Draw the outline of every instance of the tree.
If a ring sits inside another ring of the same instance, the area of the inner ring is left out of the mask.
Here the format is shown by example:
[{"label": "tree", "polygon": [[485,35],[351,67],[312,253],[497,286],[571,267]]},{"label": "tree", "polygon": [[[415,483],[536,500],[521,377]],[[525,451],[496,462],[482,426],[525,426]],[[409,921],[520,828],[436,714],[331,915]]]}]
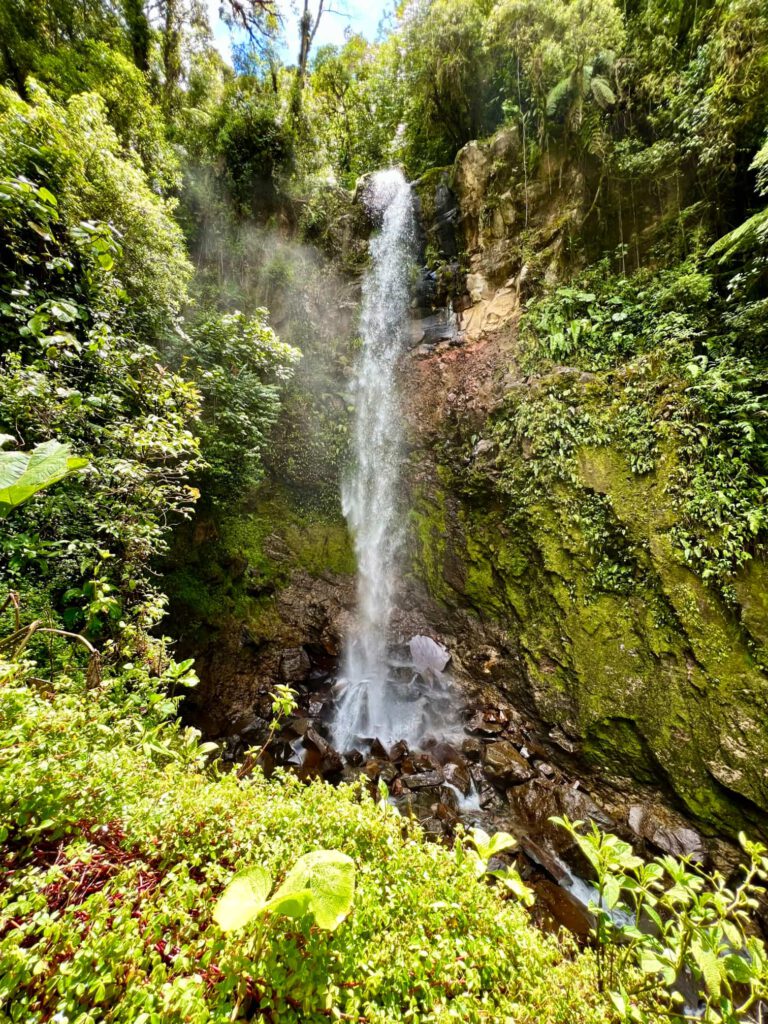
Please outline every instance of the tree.
[{"label": "tree", "polygon": [[140,71],[147,72],[149,68],[149,57],[151,41],[151,30],[144,6],[144,0],[123,0],[123,12],[125,19],[134,63]]},{"label": "tree", "polygon": [[403,13],[394,49],[389,50],[391,58],[397,62],[404,102],[405,159],[416,173],[449,162],[466,142],[482,135],[499,121],[500,107],[491,88],[490,66],[482,35],[491,0],[415,0]]},{"label": "tree", "polygon": [[119,47],[124,36],[124,29],[113,5],[107,0],[90,0],[86,3],[73,3],[68,0],[4,0],[0,5],[0,74],[3,79],[10,79],[21,96],[26,96],[26,78],[36,70],[41,58],[54,53],[62,46],[77,46],[92,38]]},{"label": "tree", "polygon": [[244,30],[248,35],[250,40],[255,43],[260,43],[266,38],[273,36],[279,26],[281,20],[278,8],[275,0],[222,0],[219,11],[222,19],[230,28],[235,26]]},{"label": "tree", "polygon": [[263,472],[261,457],[268,438],[269,430],[275,423],[280,406],[280,390],[291,378],[294,365],[300,357],[299,351],[280,341],[268,323],[266,311],[260,310],[250,319],[240,312],[207,315],[192,331],[189,355],[204,402],[204,411],[200,427],[201,449],[207,464],[203,481],[209,494],[215,497],[240,495],[260,479]]},{"label": "tree", "polygon": [[318,135],[325,142],[328,158],[343,181],[351,186],[359,175],[380,164],[387,158],[385,152],[394,131],[386,105],[380,102],[377,76],[376,53],[362,35],[353,35],[342,47],[324,46],[319,49],[313,62],[311,78],[312,116]]}]

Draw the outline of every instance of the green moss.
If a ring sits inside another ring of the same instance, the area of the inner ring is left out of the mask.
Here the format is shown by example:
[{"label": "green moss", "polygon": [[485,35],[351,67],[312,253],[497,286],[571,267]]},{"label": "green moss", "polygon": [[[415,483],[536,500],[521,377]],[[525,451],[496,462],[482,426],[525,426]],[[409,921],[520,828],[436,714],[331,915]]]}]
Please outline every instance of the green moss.
[{"label": "green moss", "polygon": [[255,639],[272,639],[280,634],[280,619],[276,605],[276,596],[300,570],[316,577],[330,573],[345,576],[355,574],[355,558],[350,537],[340,512],[335,516],[313,506],[305,506],[291,492],[277,488],[263,488],[249,505],[220,516],[206,516],[178,536],[173,556],[177,567],[167,578],[166,584],[176,613],[213,627],[234,621],[242,623]]},{"label": "green moss", "polygon": [[432,597],[439,601],[447,601],[450,592],[445,581],[445,567],[447,551],[447,539],[449,535],[446,493],[438,483],[429,490],[425,488],[416,496],[409,514],[410,535],[413,541],[412,560],[420,577],[426,585]]},{"label": "green moss", "polygon": [[[675,512],[663,495],[675,462],[665,454],[656,471],[640,476],[632,472],[625,456],[609,448],[582,448],[577,457],[580,478],[545,489],[513,519],[488,500],[472,496],[458,503],[455,482],[420,500],[417,570],[448,607],[470,608],[481,621],[498,624],[514,640],[527,668],[527,693],[536,712],[545,722],[562,725],[581,737],[583,756],[602,770],[668,784],[691,813],[717,829],[766,828],[768,793],[761,766],[768,739],[764,709],[767,683],[752,649],[756,644],[719,598],[680,560],[668,535]],[[592,523],[572,514],[585,488],[597,498],[637,568],[629,593],[609,592],[594,582],[603,553]],[[763,605],[754,600],[749,611],[755,634],[759,633]]]}]

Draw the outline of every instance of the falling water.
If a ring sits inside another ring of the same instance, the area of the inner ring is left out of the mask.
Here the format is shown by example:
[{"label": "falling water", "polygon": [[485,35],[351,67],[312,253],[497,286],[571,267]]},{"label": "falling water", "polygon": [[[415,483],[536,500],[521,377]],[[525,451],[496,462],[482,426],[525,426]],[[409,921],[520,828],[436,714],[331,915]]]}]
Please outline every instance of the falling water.
[{"label": "falling water", "polygon": [[403,447],[402,418],[396,382],[397,367],[409,328],[410,283],[414,257],[414,216],[411,189],[399,169],[377,172],[368,186],[366,201],[372,215],[382,225],[371,243],[371,265],[363,286],[362,346],[355,384],[354,464],[341,490],[344,511],[353,534],[358,566],[357,622],[354,636],[347,648],[344,669],[344,691],[337,710],[334,738],[339,749],[345,749],[358,737],[378,736],[383,742],[390,742],[407,732],[408,702],[401,703],[389,684],[393,667],[388,664],[387,638],[396,592],[399,555],[405,530],[400,503],[400,469]]}]

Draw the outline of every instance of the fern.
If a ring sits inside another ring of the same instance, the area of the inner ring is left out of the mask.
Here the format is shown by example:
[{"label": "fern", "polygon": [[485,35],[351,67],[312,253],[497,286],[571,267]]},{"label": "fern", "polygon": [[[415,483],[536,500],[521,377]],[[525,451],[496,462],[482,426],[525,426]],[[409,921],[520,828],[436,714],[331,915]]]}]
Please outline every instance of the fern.
[{"label": "fern", "polygon": [[599,107],[603,110],[607,110],[616,104],[616,97],[614,93],[606,79],[598,76],[592,79],[590,85],[591,93]]},{"label": "fern", "polygon": [[716,241],[708,251],[708,258],[717,258],[722,266],[736,255],[745,251],[768,243],[768,206],[764,210],[754,215],[733,230]]}]

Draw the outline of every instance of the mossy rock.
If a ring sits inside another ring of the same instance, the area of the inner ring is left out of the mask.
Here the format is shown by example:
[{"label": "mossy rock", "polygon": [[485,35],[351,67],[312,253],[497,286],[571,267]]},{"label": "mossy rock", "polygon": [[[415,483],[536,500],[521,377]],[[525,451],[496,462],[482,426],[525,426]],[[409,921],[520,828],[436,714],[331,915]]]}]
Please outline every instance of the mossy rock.
[{"label": "mossy rock", "polygon": [[763,769],[768,740],[768,683],[758,653],[765,608],[761,566],[750,567],[740,580],[741,617],[679,560],[668,535],[675,515],[665,496],[665,476],[675,468],[668,460],[657,473],[636,476],[622,455],[608,448],[582,450],[579,459],[581,485],[608,499],[611,512],[627,537],[627,551],[638,567],[630,594],[601,591],[593,581],[596,556],[567,511],[578,486],[558,485],[527,506],[525,516],[510,515],[479,498],[459,500],[457,482],[438,478],[419,493],[414,571],[446,608],[469,609],[480,622],[507,632],[522,657],[526,679],[508,681],[506,697],[524,696],[528,711],[548,725],[564,728],[578,743],[582,758],[605,772],[656,782],[706,825],[718,830],[768,832],[768,790]]}]

